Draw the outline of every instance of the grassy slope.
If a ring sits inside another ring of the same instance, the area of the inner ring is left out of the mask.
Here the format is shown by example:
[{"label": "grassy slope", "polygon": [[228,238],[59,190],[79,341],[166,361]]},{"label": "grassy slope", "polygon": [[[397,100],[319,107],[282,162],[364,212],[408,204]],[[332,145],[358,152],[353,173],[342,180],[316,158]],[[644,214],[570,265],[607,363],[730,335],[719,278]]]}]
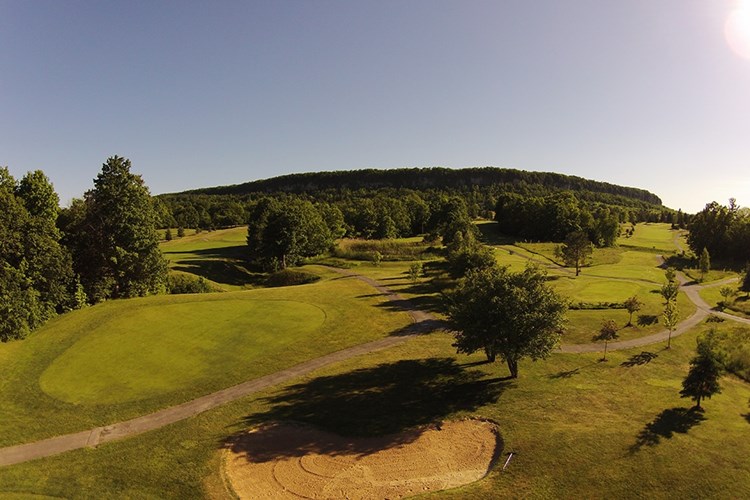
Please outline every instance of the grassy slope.
[{"label": "grassy slope", "polygon": [[192,273],[205,278],[210,281],[220,289],[229,290],[240,290],[248,288],[258,283],[262,276],[246,268],[245,262],[247,229],[245,225],[235,228],[225,229],[188,235],[182,238],[176,238],[171,241],[162,241],[160,245],[164,255],[169,261],[172,270]]},{"label": "grassy slope", "polygon": [[[282,418],[308,422],[337,432],[366,433],[401,429],[438,419],[477,415],[495,419],[501,426],[505,452],[517,453],[505,473],[497,466],[485,480],[463,488],[432,496],[444,498],[553,497],[713,497],[738,498],[750,496],[750,472],[746,467],[750,446],[746,436],[750,430],[749,385],[729,376],[722,379],[723,393],[706,402],[706,412],[698,417],[684,411],[691,404],[677,395],[694,347],[696,334],[708,327],[702,326],[674,340],[669,352],[656,345],[647,350],[657,356],[648,363],[637,364],[642,349],[610,354],[608,363],[598,363],[599,355],[554,355],[546,361],[521,363],[521,379],[505,382],[506,366],[481,364],[482,355],[456,357],[449,335],[437,333],[411,340],[407,344],[333,366],[286,386],[218,408],[199,416],[132,439],[20,465],[0,469],[0,491],[66,496],[141,498],[227,496],[220,473],[221,448],[229,435],[265,419]],[[422,287],[407,280],[408,263],[384,263],[379,266],[364,263],[356,268],[409,295],[416,295]],[[0,362],[6,363],[24,352],[23,343],[13,343],[0,350]],[[362,324],[361,319],[350,319],[350,325]],[[592,293],[585,285],[579,293]]]},{"label": "grassy slope", "polygon": [[57,318],[23,342],[0,344],[0,356],[5,372],[0,385],[0,444],[6,445],[89,428],[136,416],[288,367],[305,360],[386,335],[408,324],[409,318],[405,313],[394,314],[381,307],[382,297],[374,296],[368,286],[356,279],[342,279],[321,267],[315,269],[328,278],[315,284],[283,289],[264,289],[231,293],[154,297],[105,303]]},{"label": "grassy slope", "polygon": [[506,452],[517,453],[505,473],[497,466],[484,481],[433,497],[464,498],[533,497],[713,497],[738,498],[750,496],[750,472],[747,468],[750,386],[730,376],[722,379],[723,393],[706,402],[706,413],[695,418],[681,410],[691,403],[678,397],[678,388],[694,350],[695,334],[675,338],[671,351],[651,350],[658,357],[643,365],[624,366],[637,351],[611,354],[608,363],[597,362],[599,355],[555,355],[547,361],[521,363],[521,378],[512,382],[501,380],[508,373],[504,364],[477,364],[482,356],[456,357],[446,334],[435,334],[411,340],[405,345],[334,366],[287,386],[213,410],[203,415],[136,438],[29,463],[0,469],[0,490],[52,495],[101,497],[142,498],[226,496],[219,473],[221,449],[229,435],[265,419],[286,418],[309,422],[333,431],[364,434],[383,429],[392,431],[433,420],[479,415],[499,422]]}]

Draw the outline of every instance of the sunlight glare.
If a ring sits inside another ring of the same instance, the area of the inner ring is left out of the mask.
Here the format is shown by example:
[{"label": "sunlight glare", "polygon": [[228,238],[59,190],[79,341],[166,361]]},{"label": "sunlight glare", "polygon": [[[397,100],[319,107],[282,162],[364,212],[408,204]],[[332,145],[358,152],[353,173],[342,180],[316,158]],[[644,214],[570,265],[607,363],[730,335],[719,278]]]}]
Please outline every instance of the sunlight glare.
[{"label": "sunlight glare", "polygon": [[742,57],[750,59],[750,0],[740,0],[735,8],[728,17],[725,26],[725,36],[729,45],[736,53]]}]

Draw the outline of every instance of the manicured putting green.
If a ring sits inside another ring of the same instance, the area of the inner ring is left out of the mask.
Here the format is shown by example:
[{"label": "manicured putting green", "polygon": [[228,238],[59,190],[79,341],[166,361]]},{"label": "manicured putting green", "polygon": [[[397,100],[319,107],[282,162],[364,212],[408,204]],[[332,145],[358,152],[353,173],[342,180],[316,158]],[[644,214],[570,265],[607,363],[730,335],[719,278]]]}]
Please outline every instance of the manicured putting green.
[{"label": "manicured putting green", "polygon": [[207,302],[198,300],[180,303],[151,305],[147,303],[124,314],[112,317],[93,316],[89,322],[90,333],[74,344],[53,361],[40,377],[40,387],[52,397],[75,404],[110,404],[138,400],[181,389],[210,380],[215,373],[235,372],[262,358],[265,352],[279,352],[321,327],[326,317],[325,312],[314,305],[296,301],[235,299]]}]

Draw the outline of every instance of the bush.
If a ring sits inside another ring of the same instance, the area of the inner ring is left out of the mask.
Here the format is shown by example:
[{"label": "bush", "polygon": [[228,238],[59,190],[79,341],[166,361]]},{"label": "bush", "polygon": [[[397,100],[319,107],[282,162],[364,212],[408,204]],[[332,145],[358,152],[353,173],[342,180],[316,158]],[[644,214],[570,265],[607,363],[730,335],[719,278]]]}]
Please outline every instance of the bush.
[{"label": "bush", "polygon": [[185,273],[173,273],[169,275],[168,282],[168,287],[169,293],[174,294],[206,293],[210,293],[216,291],[207,280],[201,277]]},{"label": "bush", "polygon": [[569,309],[574,310],[595,310],[618,309],[626,309],[624,303],[618,302],[582,302],[572,303],[569,305]]},{"label": "bush", "polygon": [[312,283],[320,280],[320,276],[307,272],[289,269],[286,269],[270,274],[266,280],[266,285],[270,287],[274,287],[291,286]]}]

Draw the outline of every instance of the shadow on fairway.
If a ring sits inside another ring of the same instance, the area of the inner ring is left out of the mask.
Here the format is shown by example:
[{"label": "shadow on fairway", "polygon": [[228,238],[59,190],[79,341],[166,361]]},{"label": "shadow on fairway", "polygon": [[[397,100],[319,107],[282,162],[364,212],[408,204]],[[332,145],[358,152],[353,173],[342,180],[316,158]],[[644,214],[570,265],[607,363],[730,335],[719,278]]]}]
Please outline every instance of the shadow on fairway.
[{"label": "shadow on fairway", "polygon": [[197,275],[218,283],[237,286],[252,285],[258,285],[263,282],[264,276],[250,269],[246,260],[246,245],[179,252],[164,252],[167,259],[172,255],[188,254],[197,256],[197,258],[190,258],[182,260],[174,265],[172,269]]},{"label": "shadow on fairway", "polygon": [[500,378],[487,379],[485,372],[463,368],[450,357],[433,359],[403,360],[355,370],[341,374],[318,377],[306,382],[290,386],[263,400],[270,408],[265,412],[248,415],[243,422],[243,427],[254,427],[264,423],[279,421],[304,423],[322,430],[346,436],[368,437],[379,436],[375,449],[372,441],[351,439],[346,446],[317,441],[299,442],[292,448],[271,456],[251,454],[252,450],[246,449],[241,434],[227,437],[220,445],[246,456],[249,461],[261,462],[286,457],[298,457],[312,452],[333,455],[347,453],[365,454],[410,443],[417,439],[423,431],[417,427],[436,423],[458,412],[471,412],[483,406],[495,403],[511,382]]},{"label": "shadow on fairway", "polygon": [[645,446],[653,447],[659,444],[662,439],[671,439],[675,433],[686,433],[693,427],[704,421],[703,410],[694,407],[689,409],[680,407],[663,410],[652,422],[648,423],[638,435],[634,444],[630,448],[630,452],[633,453],[638,451]]},{"label": "shadow on fairway", "polygon": [[602,361],[595,361],[576,368],[571,370],[565,370],[552,374],[548,374],[547,378],[552,380],[561,379],[565,379],[570,378],[581,373],[581,370],[595,365]]},{"label": "shadow on fairway", "polygon": [[641,353],[631,356],[628,360],[621,363],[621,366],[626,367],[631,367],[643,365],[649,363],[654,359],[658,357],[658,355],[654,353],[646,351],[642,351]]},{"label": "shadow on fairway", "polygon": [[658,323],[659,319],[657,315],[644,315],[638,315],[637,322],[638,326],[643,327],[652,325]]}]

